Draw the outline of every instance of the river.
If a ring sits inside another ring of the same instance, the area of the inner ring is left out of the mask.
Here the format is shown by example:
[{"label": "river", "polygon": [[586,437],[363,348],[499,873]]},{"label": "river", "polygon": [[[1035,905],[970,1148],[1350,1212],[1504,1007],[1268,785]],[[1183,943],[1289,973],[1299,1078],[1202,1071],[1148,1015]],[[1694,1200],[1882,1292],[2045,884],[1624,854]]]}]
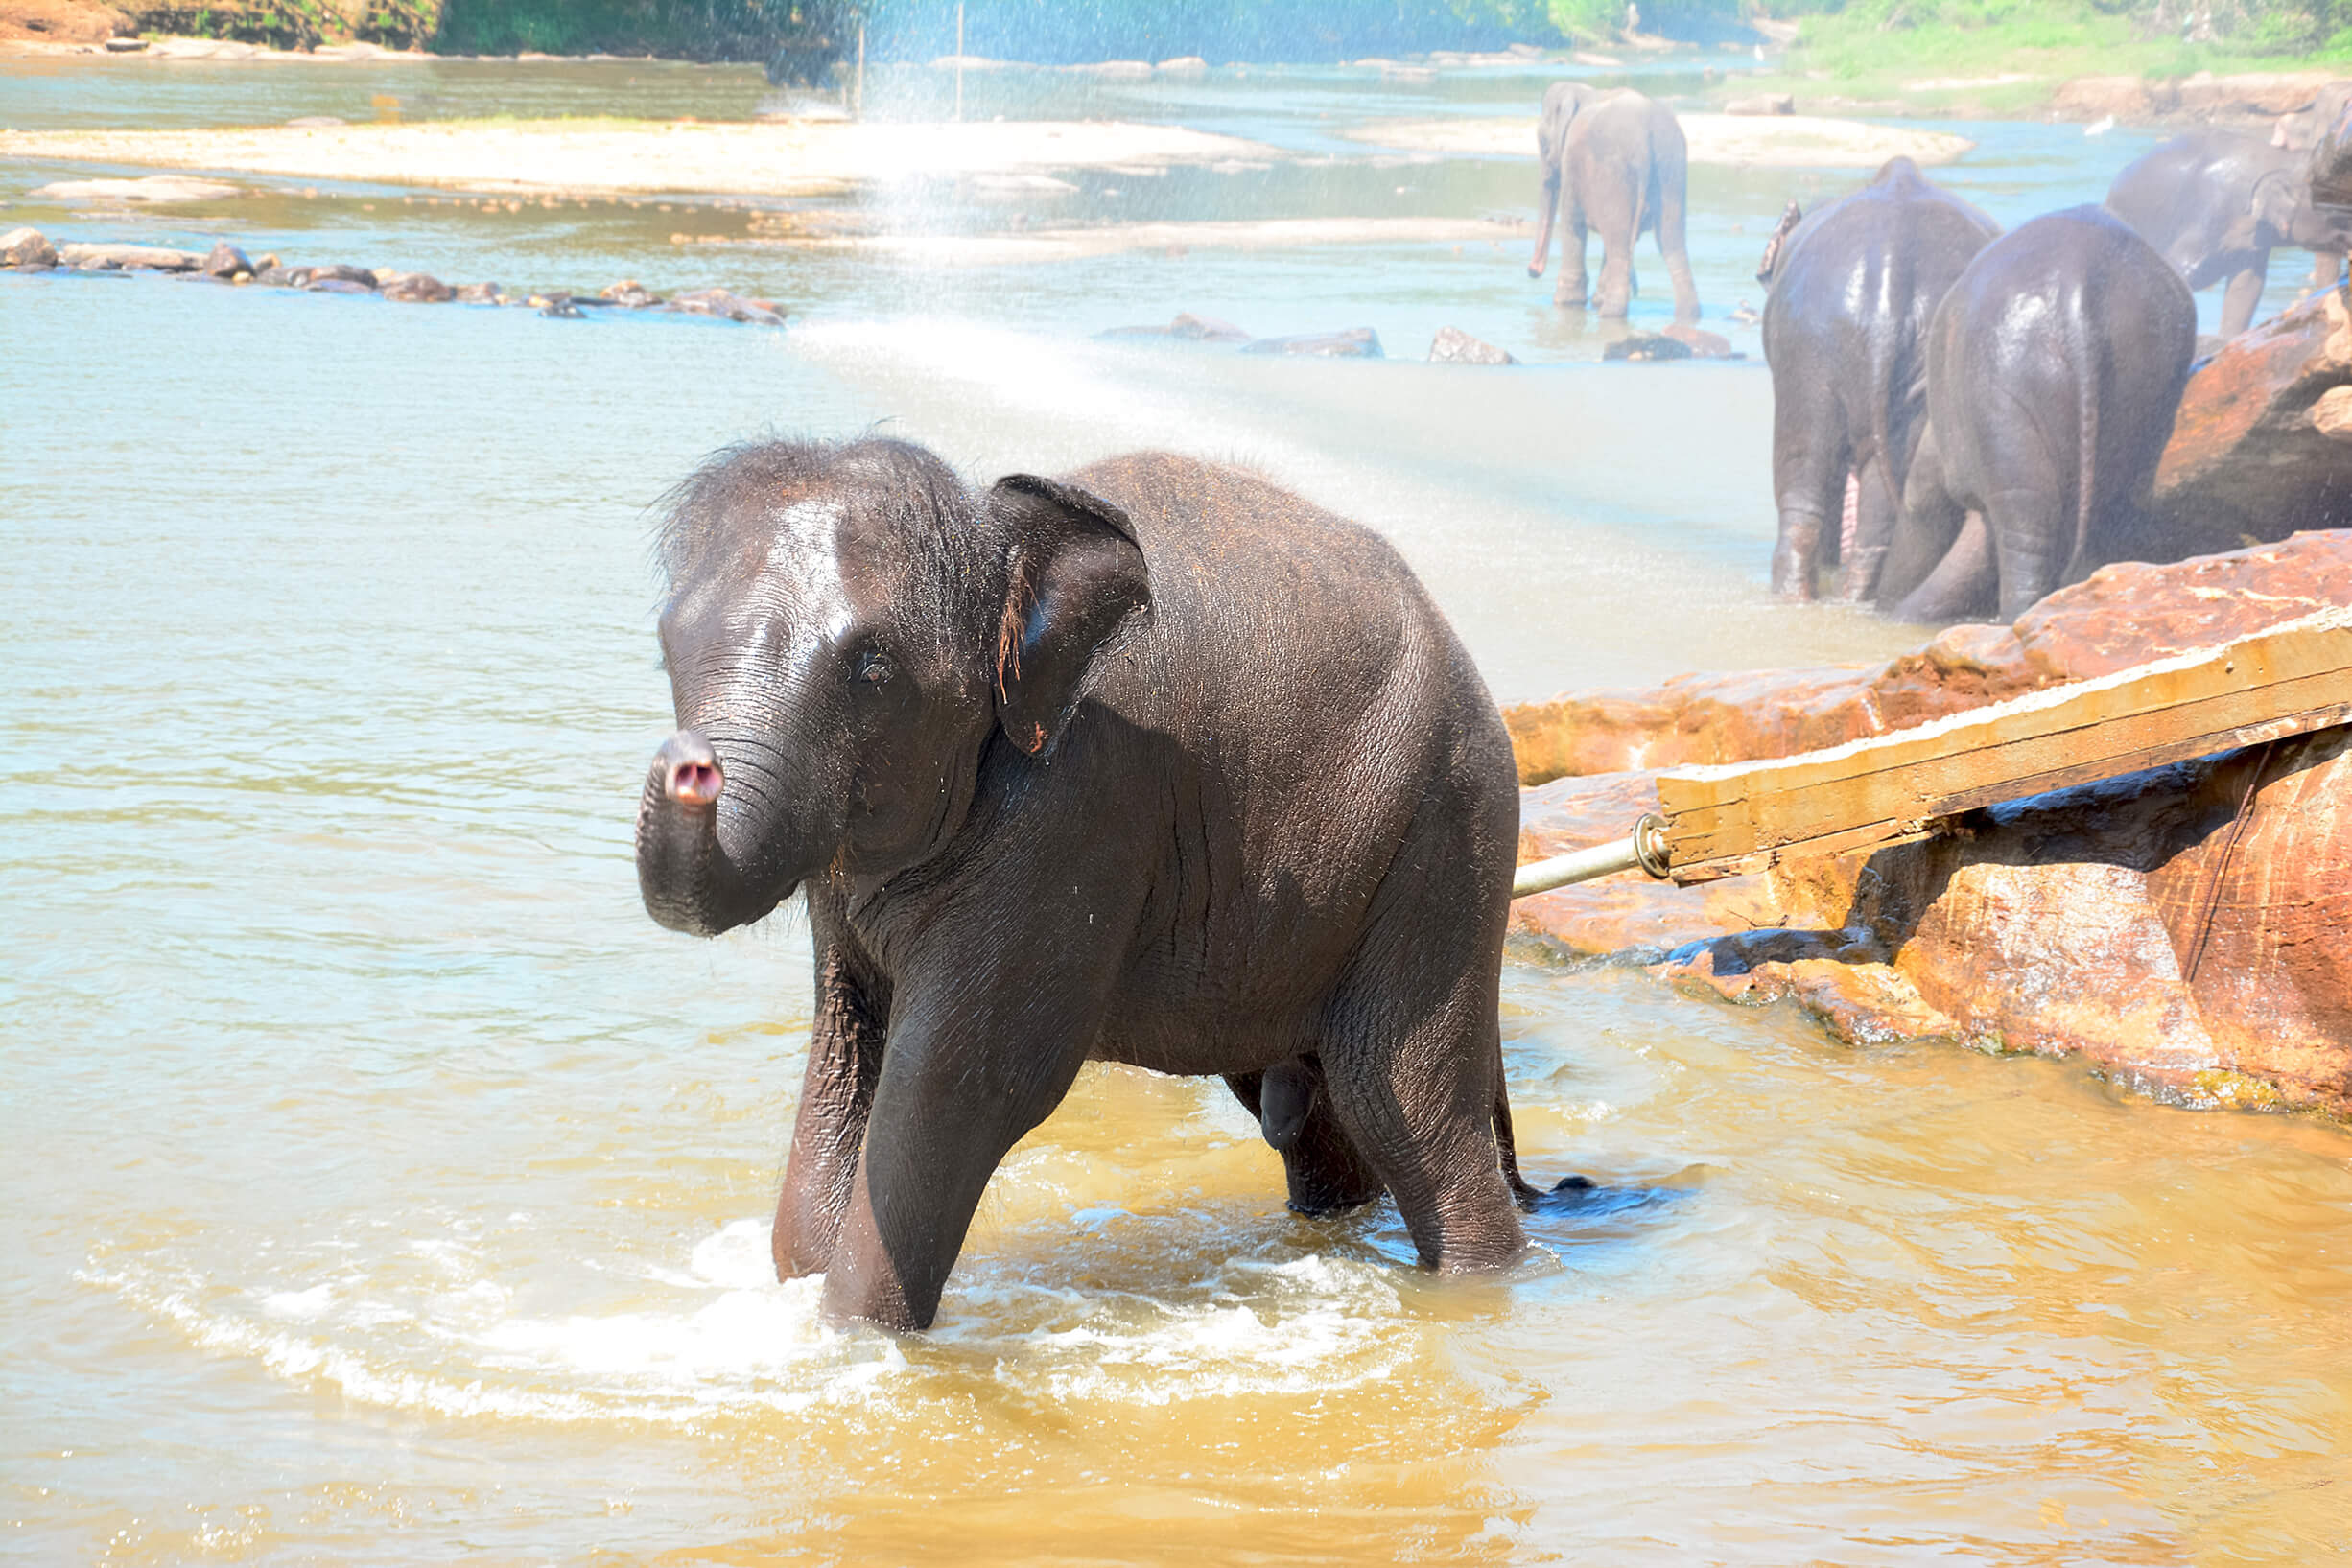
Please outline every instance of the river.
[{"label": "river", "polygon": [[[1157,444],[1247,461],[1390,534],[1432,585],[1504,701],[1675,672],[1884,656],[1918,632],[1767,597],[1769,385],[1751,330],[1724,325],[1783,201],[1836,192],[1850,174],[1698,170],[1691,229],[1701,296],[1749,362],[1644,367],[1592,363],[1606,332],[1555,314],[1516,252],[1430,245],[1138,255],[961,269],[666,239],[680,215],[604,202],[506,212],[305,181],[202,209],[90,214],[25,196],[62,168],[0,165],[1,218],[73,238],[149,238],[539,284],[722,282],[790,305],[788,332],[611,313],[588,320],[121,278],[0,276],[0,1554],[24,1562],[1118,1562],[2310,1563],[2352,1553],[2352,1141],[2323,1122],[2155,1108],[2060,1062],[1836,1044],[1798,1018],[1678,997],[1636,972],[1514,958],[1504,976],[1506,1051],[1525,1165],[1600,1183],[1581,1206],[1534,1220],[1546,1260],[1485,1285],[1421,1277],[1392,1207],[1314,1223],[1283,1212],[1278,1162],[1219,1086],[1094,1068],[993,1182],[931,1334],[903,1340],[821,1320],[811,1283],[774,1284],[764,1241],[810,1023],[806,928],[788,916],[710,944],[660,932],[638,907],[628,837],[641,769],[672,720],[651,634],[647,506],[710,448],[766,431],[904,433],[980,478]],[[1110,84],[1024,72],[973,77],[968,111],[1156,117],[1262,139],[1307,159],[1235,174],[1076,175],[1054,201],[1087,218],[1528,213],[1533,174],[1518,162],[1390,159],[1333,137],[1333,124],[1532,104],[1537,77],[1493,69],[1411,87],[1339,70]],[[404,113],[750,113],[758,73],[635,63],[406,66],[51,64],[0,59],[0,125],[240,124],[403,101]],[[1992,123],[1942,178],[2007,221],[2097,196],[2148,137]],[[1188,308],[1271,332],[1375,325],[1397,359],[1306,363],[1093,335]],[[1441,324],[1487,336],[1533,363],[1506,371],[1414,363]],[[951,228],[1002,220],[984,192],[943,184],[882,196]],[[876,73],[882,106],[935,103],[935,76]]]}]

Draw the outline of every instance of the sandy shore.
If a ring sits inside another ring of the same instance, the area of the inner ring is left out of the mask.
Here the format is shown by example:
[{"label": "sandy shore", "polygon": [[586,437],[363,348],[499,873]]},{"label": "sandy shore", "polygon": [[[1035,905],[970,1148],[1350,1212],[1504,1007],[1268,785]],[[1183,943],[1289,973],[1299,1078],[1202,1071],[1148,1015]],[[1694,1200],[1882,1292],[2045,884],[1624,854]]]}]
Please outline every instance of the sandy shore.
[{"label": "sandy shore", "polygon": [[910,176],[1275,159],[1279,152],[1241,139],[1174,128],[1112,122],[847,123],[726,124],[546,121],[199,130],[0,131],[0,157],[176,168],[405,185],[530,193],[804,195]]},{"label": "sandy shore", "polygon": [[[1872,169],[1893,155],[1907,154],[1922,164],[1950,162],[1975,145],[1966,138],[1946,132],[1815,116],[1738,116],[1705,113],[1680,114],[1693,164]],[[1349,138],[1387,148],[1468,155],[1534,157],[1536,118],[1517,117],[1376,122],[1344,131]]]},{"label": "sandy shore", "polygon": [[1125,252],[1203,248],[1246,249],[1344,245],[1388,245],[1525,241],[1527,229],[1496,221],[1426,218],[1365,219],[1333,218],[1229,222],[1173,222],[1038,230],[1017,235],[957,236],[808,236],[724,242],[729,245],[857,251],[930,266],[985,266],[1061,261]]}]

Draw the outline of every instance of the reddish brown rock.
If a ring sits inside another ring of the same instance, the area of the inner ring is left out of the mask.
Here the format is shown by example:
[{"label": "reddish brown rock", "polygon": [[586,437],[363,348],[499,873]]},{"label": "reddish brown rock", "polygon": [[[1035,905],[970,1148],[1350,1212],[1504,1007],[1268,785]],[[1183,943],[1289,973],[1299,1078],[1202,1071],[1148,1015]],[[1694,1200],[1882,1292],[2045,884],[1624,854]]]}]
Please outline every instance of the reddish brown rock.
[{"label": "reddish brown rock", "polygon": [[2072,680],[2085,679],[2240,636],[2334,605],[2352,603],[2352,530],[2333,530],[2166,565],[2121,562],[2050,597],[2009,626],[1964,625],[1948,628],[1923,648],[1884,665],[1681,676],[1656,689],[1575,693],[1505,710],[1524,785],[1564,776],[1769,759],[1882,734]]},{"label": "reddish brown rock", "polygon": [[2253,541],[2277,540],[2299,530],[2352,527],[2352,444],[2341,434],[2344,398],[2333,395],[2352,386],[2352,295],[2340,287],[2309,299],[2226,343],[2189,382],[2155,480],[2155,503],[2162,530],[2151,552],[2176,556]]},{"label": "reddish brown rock", "polygon": [[[2352,730],[2335,729],[1973,812],[1937,838],[1681,889],[1630,873],[1517,902],[1516,934],[1572,951],[1648,963],[1682,942],[1657,971],[1682,989],[1742,1003],[1792,1002],[1845,1041],[1945,1038],[1991,1049],[2080,1056],[2121,1083],[2190,1105],[2313,1108],[2352,1117]],[[1542,741],[1555,761],[1637,746],[1702,753],[1689,761],[1786,754],[1789,739],[1846,729],[1866,735],[2245,635],[2327,605],[2352,604],[2352,534],[2337,531],[2165,567],[2117,566],[2050,598],[2010,628],[1953,628],[1927,648],[1873,671],[1757,673],[1720,683],[1688,678],[1653,692],[1562,698],[1513,715],[1515,736]],[[1655,802],[1654,772],[1561,778],[1522,791],[1523,859],[1623,836]]]}]

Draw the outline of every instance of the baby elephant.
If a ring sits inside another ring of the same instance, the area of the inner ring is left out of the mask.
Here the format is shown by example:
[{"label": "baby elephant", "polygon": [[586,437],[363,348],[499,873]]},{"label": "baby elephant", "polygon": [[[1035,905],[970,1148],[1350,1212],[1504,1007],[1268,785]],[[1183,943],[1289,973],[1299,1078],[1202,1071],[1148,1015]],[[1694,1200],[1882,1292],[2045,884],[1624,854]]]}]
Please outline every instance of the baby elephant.
[{"label": "baby elephant", "polygon": [[1990,614],[2010,620],[2058,587],[2145,548],[2145,504],[2187,380],[2195,347],[2196,311],[2187,286],[2169,263],[2113,214],[2082,205],[2036,218],[1979,250],[1945,294],[1929,326],[1926,358],[1927,428],[1907,477],[1903,519],[1882,573],[1882,593],[1899,619],[1933,622]]},{"label": "baby elephant", "polygon": [[817,1015],[773,1244],[780,1278],[824,1271],[827,1308],[900,1329],[928,1327],[988,1177],[1014,1143],[1054,1110],[1087,1059],[1225,1078],[1284,1159],[1293,1207],[1319,1213],[1393,1193],[1424,1265],[1448,1273],[1507,1265],[1525,1249],[1499,1047],[1497,980],[1518,828],[1516,772],[1506,731],[1468,655],[1405,565],[1380,538],[1243,472],[1160,454],[1117,457],[1058,480],[1014,474],[976,497],[930,453],[896,441],[747,445],[720,454],[676,491],[660,547],[670,587],[659,628],[680,727],[654,758],[639,811],[636,856],[646,907],[665,926],[707,935],[755,921],[805,887],[814,946]]}]

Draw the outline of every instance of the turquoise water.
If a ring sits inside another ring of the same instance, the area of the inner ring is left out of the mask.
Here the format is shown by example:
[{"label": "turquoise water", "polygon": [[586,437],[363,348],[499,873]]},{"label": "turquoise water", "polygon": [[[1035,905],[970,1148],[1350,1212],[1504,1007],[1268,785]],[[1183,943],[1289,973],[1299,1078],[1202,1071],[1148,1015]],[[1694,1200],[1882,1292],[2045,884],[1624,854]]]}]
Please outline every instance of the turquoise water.
[{"label": "turquoise water", "polygon": [[[515,281],[726,280],[794,303],[788,333],[644,316],[584,321],[162,281],[0,276],[0,1555],[31,1562],[1707,1561],[2318,1562],[2352,1552],[2341,1456],[2352,1434],[2352,1164],[2341,1130],[2307,1121],[2178,1112],[2122,1099],[2067,1064],[1836,1046],[1799,1019],[1677,998],[1639,974],[1513,963],[1505,980],[1509,1071],[1528,1167],[1591,1174],[1602,1196],[1535,1226],[1554,1261],[1489,1286],[1418,1277],[1391,1210],[1316,1226],[1282,1212],[1277,1164],[1220,1089],[1097,1070],[999,1176],[930,1337],[906,1341],[823,1323],[809,1290],[765,1278],[764,1237],[808,1031],[807,938],[790,916],[708,945],[658,931],[638,907],[628,833],[641,769],[671,720],[651,635],[646,506],[711,447],[764,431],[895,430],[982,478],[1153,444],[1243,459],[1391,534],[1426,577],[1505,700],[1682,670],[1881,656],[1917,633],[1766,598],[1769,381],[1757,364],[1608,367],[1507,258],[1409,246],[1140,258],[957,272],[668,246],[658,213],[420,208],[388,192],[255,197],[193,215],[62,216],[21,197],[54,171],[3,170],[8,211],[80,237],[206,239]],[[1091,336],[1187,307],[1265,329],[1374,323],[1401,357],[1448,320],[1557,363],[1506,373],[1409,363],[1283,363]],[[1362,154],[1322,176],[1164,176],[1167,214],[1358,209],[1391,180],[1447,215],[1508,207],[1523,172],[1498,162],[1376,168]],[[2005,216],[2081,198],[2126,147],[2065,128],[1984,126],[1953,178]],[[351,80],[290,65],[190,78],[109,74],[124,109],[229,120],[247,90],[279,113]],[[1705,176],[1703,295],[1735,295],[1739,265],[1801,174]],[[604,66],[507,70],[556,105],[604,102]],[[0,75],[0,124],[31,124],[21,75]]]}]

